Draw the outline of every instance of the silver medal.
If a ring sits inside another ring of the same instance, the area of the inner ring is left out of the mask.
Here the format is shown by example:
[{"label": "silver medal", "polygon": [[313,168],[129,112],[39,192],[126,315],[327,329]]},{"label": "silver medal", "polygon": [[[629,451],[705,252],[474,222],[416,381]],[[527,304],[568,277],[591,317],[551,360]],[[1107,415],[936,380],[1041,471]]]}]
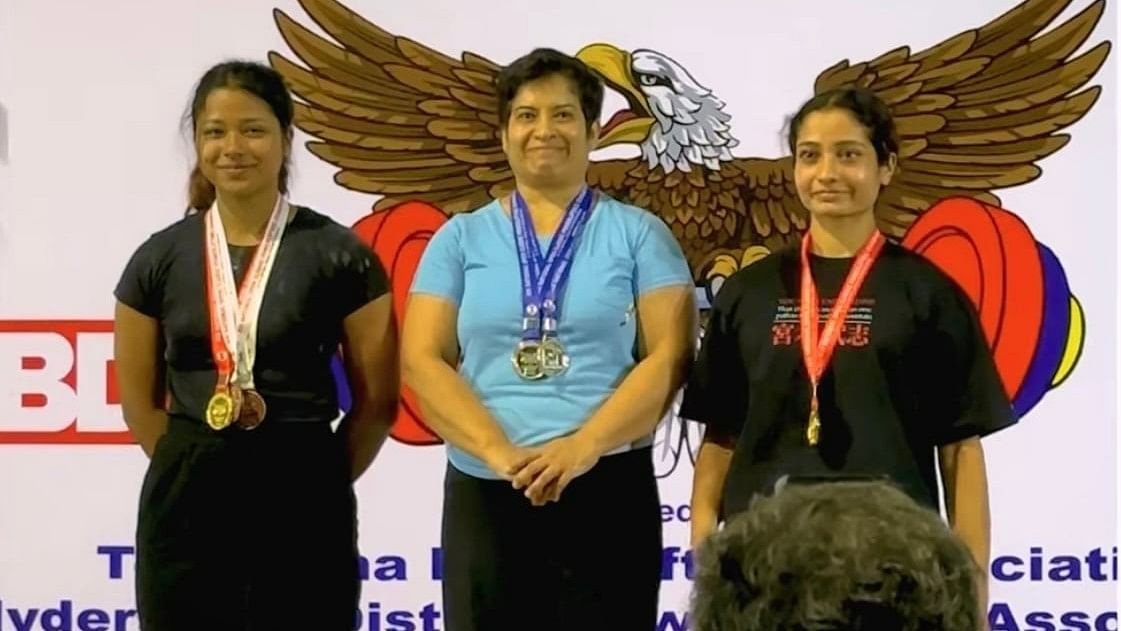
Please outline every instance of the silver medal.
[{"label": "silver medal", "polygon": [[541,367],[546,377],[555,377],[564,373],[570,365],[570,359],[563,345],[555,338],[546,338],[540,343]]}]

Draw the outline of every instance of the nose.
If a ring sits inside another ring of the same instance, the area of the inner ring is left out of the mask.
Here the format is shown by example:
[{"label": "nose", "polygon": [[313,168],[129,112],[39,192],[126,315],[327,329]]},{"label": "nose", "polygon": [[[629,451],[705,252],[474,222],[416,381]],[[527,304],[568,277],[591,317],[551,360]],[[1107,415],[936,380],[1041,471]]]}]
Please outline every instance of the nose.
[{"label": "nose", "polygon": [[534,136],[540,139],[547,139],[552,137],[555,133],[555,127],[553,121],[547,116],[541,116],[536,119],[533,129]]},{"label": "nose", "polygon": [[222,148],[223,153],[229,155],[237,155],[243,152],[244,144],[244,138],[241,133],[231,132],[224,135]]},{"label": "nose", "polygon": [[823,182],[831,182],[836,180],[836,160],[832,155],[824,154],[818,162],[815,174],[816,179]]}]

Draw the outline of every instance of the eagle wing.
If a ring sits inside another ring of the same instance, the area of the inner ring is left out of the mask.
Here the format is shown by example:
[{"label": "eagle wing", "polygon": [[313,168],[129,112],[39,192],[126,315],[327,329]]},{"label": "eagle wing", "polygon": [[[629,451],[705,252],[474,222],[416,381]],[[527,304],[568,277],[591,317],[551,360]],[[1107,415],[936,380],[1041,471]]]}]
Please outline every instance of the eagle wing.
[{"label": "eagle wing", "polygon": [[878,200],[877,215],[881,228],[894,237],[901,236],[920,213],[939,199],[951,196],[968,196],[993,204],[1000,204],[993,191],[1030,182],[1042,174],[1038,162],[1065,146],[1071,137],[1061,132],[1088,113],[1100,95],[1099,86],[1082,89],[1106,61],[1111,43],[1101,42],[1079,55],[1071,57],[1085,43],[1104,13],[1105,0],[1096,0],[1072,18],[1041,36],[1041,32],[1069,5],[1069,0],[1028,0],[980,28],[966,31],[914,55],[907,46],[892,50],[871,61],[850,65],[847,59],[820,73],[815,83],[815,94],[853,83],[874,90],[891,106],[900,138],[900,170]]},{"label": "eagle wing", "polygon": [[[982,27],[966,31],[916,54],[905,46],[858,65],[843,61],[819,74],[814,85],[815,94],[852,84],[872,88],[891,107],[901,140],[899,172],[880,195],[876,210],[879,227],[890,236],[900,238],[917,217],[938,199],[962,195],[999,205],[993,191],[1030,182],[1041,174],[1038,162],[1063,147],[1071,137],[1061,132],[1087,114],[1101,93],[1098,86],[1082,89],[1104,63],[1111,45],[1104,41],[1075,57],[1071,55],[1085,43],[1103,14],[1105,0],[1096,0],[1076,16],[1041,35],[1070,0],[1028,0]],[[652,210],[669,224],[695,270],[701,270],[721,253],[738,252],[756,245],[771,249],[793,242],[808,225],[808,215],[794,187],[792,158],[740,158],[722,165],[719,171],[695,166],[692,171],[667,173],[637,160],[617,160],[592,164],[590,180],[619,198]]]},{"label": "eagle wing", "polygon": [[513,190],[513,178],[500,144],[495,79],[501,67],[478,55],[464,51],[459,61],[407,38],[391,34],[333,0],[299,0],[306,13],[334,42],[319,36],[278,9],[273,12],[282,36],[306,67],[296,64],[273,50],[268,59],[301,101],[296,104],[295,125],[316,139],[306,145],[313,154],[338,168],[336,183],[353,190],[382,195],[375,210],[413,199],[428,202],[450,213],[470,211]]}]

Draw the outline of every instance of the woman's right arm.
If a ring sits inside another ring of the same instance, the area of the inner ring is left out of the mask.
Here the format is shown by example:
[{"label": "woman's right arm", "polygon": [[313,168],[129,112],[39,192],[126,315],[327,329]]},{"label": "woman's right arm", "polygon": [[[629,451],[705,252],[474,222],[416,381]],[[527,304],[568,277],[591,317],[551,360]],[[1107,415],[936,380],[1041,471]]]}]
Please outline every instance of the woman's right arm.
[{"label": "woman's right arm", "polygon": [[447,300],[428,294],[415,293],[410,296],[405,315],[402,334],[402,380],[416,395],[426,424],[444,440],[480,459],[499,476],[509,480],[534,457],[531,451],[513,445],[456,369],[459,347],[456,333],[457,307]]},{"label": "woman's right arm", "polygon": [[748,381],[741,350],[736,316],[741,292],[740,284],[729,280],[721,289],[714,302],[701,346],[685,389],[679,416],[705,424],[704,438],[695,462],[693,486],[690,507],[691,544],[694,548],[717,527],[721,510],[723,491],[738,438],[746,417],[748,401]]},{"label": "woman's right arm", "polygon": [[158,440],[165,432],[167,427],[167,414],[164,408],[166,393],[159,327],[158,321],[118,301],[115,308],[114,339],[114,358],[121,404],[125,422],[136,440],[150,458]]},{"label": "woman's right arm", "polygon": [[724,485],[729,469],[735,445],[735,437],[727,436],[712,426],[707,426],[695,465],[690,510],[690,522],[691,530],[690,545],[694,548],[707,536],[715,531],[718,521]]}]

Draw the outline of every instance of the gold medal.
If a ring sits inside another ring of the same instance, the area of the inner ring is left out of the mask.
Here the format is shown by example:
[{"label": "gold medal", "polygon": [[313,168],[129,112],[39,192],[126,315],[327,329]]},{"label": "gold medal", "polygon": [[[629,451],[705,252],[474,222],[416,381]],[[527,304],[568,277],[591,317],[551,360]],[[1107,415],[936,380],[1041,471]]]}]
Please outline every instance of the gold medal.
[{"label": "gold medal", "polygon": [[515,372],[523,379],[532,381],[542,379],[545,375],[542,363],[541,348],[535,341],[521,341],[513,352],[511,358]]},{"label": "gold medal", "polygon": [[819,443],[821,425],[819,413],[815,405],[810,413],[806,431],[806,437],[807,441],[810,446],[815,446]]},{"label": "gold medal", "polygon": [[238,412],[235,397],[228,389],[220,389],[210,398],[205,412],[207,424],[213,429],[217,431],[221,431],[230,425],[234,420]]}]

